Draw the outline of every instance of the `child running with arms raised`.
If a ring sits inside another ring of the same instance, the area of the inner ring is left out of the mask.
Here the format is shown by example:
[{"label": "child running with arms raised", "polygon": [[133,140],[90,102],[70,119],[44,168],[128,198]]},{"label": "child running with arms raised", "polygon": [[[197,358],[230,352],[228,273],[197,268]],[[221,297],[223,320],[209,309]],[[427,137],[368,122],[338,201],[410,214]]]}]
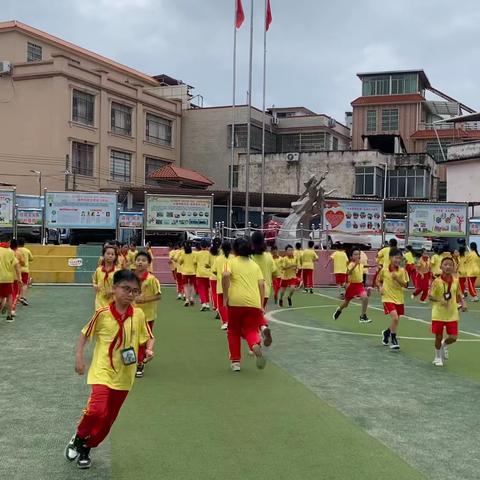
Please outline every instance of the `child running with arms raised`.
[{"label": "child running with arms raised", "polygon": [[283,302],[284,296],[288,288],[289,292],[287,298],[289,307],[292,307],[292,298],[296,288],[298,284],[296,275],[298,264],[297,260],[294,255],[293,247],[290,245],[285,246],[285,255],[282,259],[281,264],[281,276],[282,274],[280,297],[279,302],[279,306],[283,308]]},{"label": "child running with arms raised", "polygon": [[68,461],[76,461],[79,468],[86,469],[91,467],[90,450],[98,446],[107,436],[134,382],[138,351],[140,345],[145,345],[146,360],[154,356],[154,338],[141,310],[132,306],[135,298],[140,292],[139,282],[134,273],[128,270],[116,271],[113,280],[113,302],[108,306],[97,310],[92,318],[82,330],[77,344],[75,370],[80,376],[85,373],[84,349],[88,339],[97,339],[88,375],[87,383],[91,385],[91,393],[83,416],[78,425],[77,430],[65,449],[65,455]]},{"label": "child running with arms raised", "polygon": [[[454,262],[452,258],[444,258],[441,263],[440,267],[442,274],[433,281],[430,290],[429,298],[432,303],[432,321],[431,330],[435,337],[435,356],[433,362],[434,366],[443,366],[444,362],[448,357],[448,346],[456,342],[458,335],[458,324],[459,318],[458,305],[461,306],[462,311],[466,311],[466,308],[458,279],[454,277]],[[444,340],[443,335],[444,328],[446,331],[447,336]]]},{"label": "child running with arms raised", "polygon": [[405,269],[400,266],[402,259],[402,254],[400,250],[396,248],[391,248],[389,254],[390,261],[387,268],[382,268],[377,277],[377,285],[379,288],[382,299],[385,314],[390,316],[391,320],[390,327],[382,332],[382,341],[383,345],[388,346],[393,350],[397,350],[400,348],[397,336],[398,327],[401,315],[405,315],[404,300],[404,289],[408,287],[409,278]]}]

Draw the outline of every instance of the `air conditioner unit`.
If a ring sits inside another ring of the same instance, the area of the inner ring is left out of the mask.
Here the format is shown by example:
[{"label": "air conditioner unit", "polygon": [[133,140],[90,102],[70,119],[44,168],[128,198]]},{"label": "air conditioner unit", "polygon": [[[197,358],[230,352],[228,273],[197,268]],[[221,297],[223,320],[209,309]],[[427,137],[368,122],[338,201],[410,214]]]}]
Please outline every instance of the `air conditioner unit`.
[{"label": "air conditioner unit", "polygon": [[336,126],[336,122],[334,118],[329,118],[328,121],[328,127],[333,128]]},{"label": "air conditioner unit", "polygon": [[298,152],[294,152],[292,153],[288,153],[286,154],[286,158],[287,162],[294,163],[298,163],[299,161],[299,154]]},{"label": "air conditioner unit", "polygon": [[5,75],[10,73],[11,71],[11,63],[8,61],[0,61],[0,75]]}]

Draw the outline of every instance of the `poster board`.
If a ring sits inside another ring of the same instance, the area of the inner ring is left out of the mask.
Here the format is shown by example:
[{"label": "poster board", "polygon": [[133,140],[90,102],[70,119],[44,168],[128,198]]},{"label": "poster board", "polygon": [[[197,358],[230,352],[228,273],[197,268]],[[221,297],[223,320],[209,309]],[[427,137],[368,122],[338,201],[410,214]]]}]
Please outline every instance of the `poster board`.
[{"label": "poster board", "polygon": [[213,196],[156,195],[152,194],[145,197],[146,224],[145,229],[148,231],[210,231],[212,228],[213,206]]},{"label": "poster board", "polygon": [[480,218],[471,218],[469,221],[469,236],[468,243],[475,242],[480,248]]},{"label": "poster board", "polygon": [[323,208],[323,228],[328,232],[336,232],[345,234],[382,235],[383,211],[383,201],[338,200],[325,200]]},{"label": "poster board", "polygon": [[119,228],[128,229],[143,229],[144,216],[142,212],[119,212],[119,220],[118,218],[119,225],[118,223]]},{"label": "poster board", "polygon": [[17,207],[17,226],[41,227],[43,222],[43,210],[38,208],[27,208]]},{"label": "poster board", "polygon": [[404,219],[385,219],[385,234],[405,235],[406,231],[406,220]]},{"label": "poster board", "polygon": [[45,222],[47,228],[107,229],[116,229],[117,217],[117,195],[113,193],[59,192],[45,192]]},{"label": "poster board", "polygon": [[465,203],[422,203],[408,202],[408,237],[441,237],[445,238],[452,237],[467,237],[468,213],[468,205]]},{"label": "poster board", "polygon": [[2,190],[0,193],[0,227],[7,228],[13,228],[14,218],[15,192],[12,190],[8,191]]}]

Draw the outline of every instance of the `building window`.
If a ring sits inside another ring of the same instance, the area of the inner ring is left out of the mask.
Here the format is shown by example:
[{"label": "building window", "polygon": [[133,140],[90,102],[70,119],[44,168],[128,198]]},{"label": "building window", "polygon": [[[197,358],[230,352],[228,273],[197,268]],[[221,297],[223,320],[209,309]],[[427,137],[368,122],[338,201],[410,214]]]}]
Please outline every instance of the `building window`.
[{"label": "building window", "polygon": [[337,137],[333,137],[332,140],[332,150],[334,151],[338,151],[339,141]]},{"label": "building window", "polygon": [[389,184],[389,196],[393,198],[429,198],[430,182],[430,175],[425,169],[399,169],[397,170],[391,170],[388,172]]},{"label": "building window", "polygon": [[73,89],[73,109],[72,120],[75,122],[87,125],[93,126],[94,122],[94,103],[95,99],[94,95],[89,94],[82,91],[77,90]]},{"label": "building window", "polygon": [[379,76],[377,77],[371,77],[364,80],[362,87],[362,92],[363,96],[385,95],[389,94],[390,90],[390,76]]},{"label": "building window", "polygon": [[365,96],[403,94],[415,93],[419,92],[418,74],[395,74],[391,75],[382,75],[364,78],[362,85],[362,95]]},{"label": "building window", "polygon": [[[300,152],[327,151],[331,149],[330,144],[330,134],[325,132],[314,132],[310,133],[303,133],[279,135],[278,138],[278,149],[279,153]],[[337,149],[338,147],[338,138],[337,140]],[[332,142],[332,148],[333,146],[333,140]]]},{"label": "building window", "polygon": [[391,94],[405,94],[414,93],[418,92],[418,74],[404,74],[402,75],[392,75],[391,80]]},{"label": "building window", "polygon": [[398,130],[398,109],[382,109],[382,131],[394,131]]},{"label": "building window", "polygon": [[27,62],[39,61],[42,60],[42,47],[33,43],[29,42],[28,41],[27,48]]},{"label": "building window", "polygon": [[124,182],[131,182],[131,154],[124,152],[112,150],[111,153],[111,179],[115,181]]},{"label": "building window", "polygon": [[114,133],[124,135],[131,136],[132,130],[132,108],[112,101],[111,110],[111,131]]},{"label": "building window", "polygon": [[153,172],[165,166],[170,164],[170,162],[150,157],[146,157],[145,160],[145,176],[146,178],[150,176]]},{"label": "building window", "polygon": [[94,145],[89,144],[81,142],[72,142],[72,169],[74,173],[81,175],[89,176],[93,176],[94,154]]},{"label": "building window", "polygon": [[237,165],[233,165],[233,186],[232,184],[231,186],[232,166],[230,165],[229,164],[228,175],[229,173],[228,180],[228,184],[229,188],[232,186],[232,188],[238,188],[239,180],[239,166]]},{"label": "building window", "polygon": [[167,146],[171,146],[172,142],[172,121],[167,119],[150,114],[147,114],[146,121],[146,137],[147,141],[158,144]]},{"label": "building window", "polygon": [[[234,133],[235,137],[234,146],[236,148],[246,148],[247,144],[247,124],[236,124]],[[261,152],[262,146],[262,129],[254,125],[251,125],[251,150]],[[267,130],[265,132],[265,153],[275,153],[277,150],[277,135]],[[228,147],[231,148],[231,125],[228,126]]]},{"label": "building window", "polygon": [[384,170],[378,167],[355,167],[355,195],[369,195],[383,197]]},{"label": "building window", "polygon": [[376,110],[368,110],[367,113],[367,132],[375,132],[377,129],[377,114]]},{"label": "building window", "polygon": [[[430,141],[426,142],[425,149],[426,153],[430,155],[438,162],[444,162],[447,157],[447,147],[453,142],[449,141],[440,141],[440,145],[438,141]],[[443,154],[441,153],[443,149]]]}]

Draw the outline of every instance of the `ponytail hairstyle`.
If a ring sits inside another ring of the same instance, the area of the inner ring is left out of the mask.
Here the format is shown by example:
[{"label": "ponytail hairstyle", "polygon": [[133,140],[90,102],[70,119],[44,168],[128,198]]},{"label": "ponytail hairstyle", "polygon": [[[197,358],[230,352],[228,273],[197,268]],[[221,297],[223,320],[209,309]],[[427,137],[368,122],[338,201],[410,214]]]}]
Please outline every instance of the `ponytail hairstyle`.
[{"label": "ponytail hairstyle", "polygon": [[476,242],[472,242],[471,244],[470,242],[470,247],[471,251],[475,252],[478,257],[480,257],[479,252],[478,254],[477,244]]},{"label": "ponytail hairstyle", "polygon": [[221,250],[222,250],[225,257],[228,258],[231,252],[232,248],[232,246],[230,242],[225,240],[221,245]]},{"label": "ponytail hairstyle", "polygon": [[459,250],[459,255],[460,257],[464,257],[466,252],[466,248],[463,244],[461,247],[460,245],[458,252]]},{"label": "ponytail hairstyle", "polygon": [[192,252],[192,246],[191,242],[187,241],[184,244],[184,250],[185,254],[191,254]]},{"label": "ponytail hairstyle", "polygon": [[242,257],[249,257],[251,253],[251,250],[249,241],[245,238],[236,238],[233,244],[233,250],[236,255]]},{"label": "ponytail hairstyle", "polygon": [[215,256],[216,256],[219,254],[219,250],[221,243],[221,242],[220,238],[216,237],[212,240],[212,246],[211,244],[210,253]]},{"label": "ponytail hairstyle", "polygon": [[267,247],[265,242],[264,235],[259,231],[255,231],[251,236],[251,245],[252,253],[256,255],[261,255],[266,251]]}]

